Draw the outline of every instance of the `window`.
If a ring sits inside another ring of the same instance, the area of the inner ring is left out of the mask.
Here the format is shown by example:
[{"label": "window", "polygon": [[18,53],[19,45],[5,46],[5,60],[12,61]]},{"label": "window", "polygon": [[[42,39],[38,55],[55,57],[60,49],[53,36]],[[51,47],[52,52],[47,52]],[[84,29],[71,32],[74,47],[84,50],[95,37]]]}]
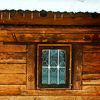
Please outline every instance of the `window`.
[{"label": "window", "polygon": [[72,63],[71,58],[71,53],[72,49],[70,44],[39,44],[37,50],[38,50],[37,55],[37,63],[38,67],[37,74],[38,78],[37,82],[38,84],[38,88],[71,88],[71,61]]}]

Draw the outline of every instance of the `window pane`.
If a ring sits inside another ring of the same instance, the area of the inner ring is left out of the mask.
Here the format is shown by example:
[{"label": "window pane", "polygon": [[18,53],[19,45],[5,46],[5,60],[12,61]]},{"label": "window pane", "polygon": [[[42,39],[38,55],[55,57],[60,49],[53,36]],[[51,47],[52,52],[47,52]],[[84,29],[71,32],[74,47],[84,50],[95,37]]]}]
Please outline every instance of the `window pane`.
[{"label": "window pane", "polygon": [[61,67],[65,67],[65,51],[63,50],[59,50],[59,66]]},{"label": "window pane", "polygon": [[51,68],[50,71],[50,84],[57,84],[57,68]]},{"label": "window pane", "polygon": [[48,66],[48,50],[47,49],[43,49],[42,52],[42,66]]},{"label": "window pane", "polygon": [[46,68],[42,68],[42,84],[48,84],[48,69]]},{"label": "window pane", "polygon": [[60,68],[59,71],[59,84],[65,84],[65,68]]},{"label": "window pane", "polygon": [[50,66],[57,66],[58,62],[58,50],[55,50],[51,49],[50,52]]}]

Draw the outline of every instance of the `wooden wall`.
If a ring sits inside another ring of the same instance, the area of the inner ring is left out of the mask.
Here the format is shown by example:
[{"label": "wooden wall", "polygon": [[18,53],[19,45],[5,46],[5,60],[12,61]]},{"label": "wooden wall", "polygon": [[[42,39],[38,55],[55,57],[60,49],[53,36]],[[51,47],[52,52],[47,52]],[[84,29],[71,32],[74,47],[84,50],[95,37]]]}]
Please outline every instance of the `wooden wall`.
[{"label": "wooden wall", "polygon": [[21,89],[25,87],[26,83],[26,46],[24,45],[6,45],[0,44],[0,95],[4,95],[9,94],[7,95],[14,94],[16,95],[20,93]]},{"label": "wooden wall", "polygon": [[83,64],[82,71],[83,69],[82,74],[83,72],[82,77],[82,89],[85,90],[96,91],[100,91],[100,44],[96,45],[97,44],[92,45],[94,44],[90,45],[84,45],[83,52]]},{"label": "wooden wall", "polygon": [[[100,41],[92,41],[95,35],[93,31],[97,32],[100,31],[99,29],[93,29],[95,30],[89,29],[77,29],[73,28],[72,30],[66,29],[59,29],[54,28],[49,30],[45,28],[34,29],[34,27],[30,32],[30,29],[23,30],[22,28],[16,28],[16,30],[12,28],[1,29],[0,40],[0,41],[4,41],[0,43],[0,100],[50,100],[48,99],[57,100],[99,100],[100,98],[100,45]],[[74,73],[77,73],[72,77],[74,77],[73,86],[72,90],[45,90],[47,89],[41,90],[42,89],[38,90],[36,88],[35,69],[34,69],[36,58],[35,60],[35,56],[36,44],[41,43],[51,43],[55,42],[60,43],[68,43],[72,44],[73,50],[73,63]],[[91,39],[87,40],[83,40],[86,35],[90,36]],[[98,34],[98,39],[100,39],[100,34]],[[77,30],[78,33],[73,33]],[[59,33],[63,32],[61,35]],[[67,33],[67,32],[71,32],[72,33]],[[98,44],[94,43],[98,42]],[[56,37],[57,35],[57,38],[53,38]],[[46,29],[45,30],[45,31],[42,30]],[[55,40],[55,41],[52,40],[56,39]],[[88,31],[89,31],[91,32],[87,32]]]}]

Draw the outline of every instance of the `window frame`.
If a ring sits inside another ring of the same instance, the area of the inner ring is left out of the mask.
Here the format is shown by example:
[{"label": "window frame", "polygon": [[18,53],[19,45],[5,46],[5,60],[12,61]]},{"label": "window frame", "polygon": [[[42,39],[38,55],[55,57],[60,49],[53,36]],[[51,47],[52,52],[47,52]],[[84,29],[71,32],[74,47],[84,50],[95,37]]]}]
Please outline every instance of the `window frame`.
[{"label": "window frame", "polygon": [[[72,75],[72,69],[71,71],[72,67],[71,69],[72,65],[72,45],[70,44],[38,44],[37,47],[37,89],[43,88],[50,89],[71,89],[72,84],[71,79],[72,81],[71,75],[72,77],[71,73]],[[65,49],[67,53],[68,52],[69,55],[69,61],[68,65],[69,67],[66,72],[68,72],[69,76],[67,77],[68,79],[68,83],[66,80],[66,84],[62,85],[64,84],[58,85],[52,85],[54,84],[46,85],[42,85],[41,82],[42,84],[41,80],[42,78],[41,73],[41,69],[43,68],[40,68],[41,64],[41,59],[40,61],[41,57],[41,50],[46,48],[53,48],[62,49],[62,47],[64,51]],[[69,48],[69,53],[68,51],[67,48]]]}]

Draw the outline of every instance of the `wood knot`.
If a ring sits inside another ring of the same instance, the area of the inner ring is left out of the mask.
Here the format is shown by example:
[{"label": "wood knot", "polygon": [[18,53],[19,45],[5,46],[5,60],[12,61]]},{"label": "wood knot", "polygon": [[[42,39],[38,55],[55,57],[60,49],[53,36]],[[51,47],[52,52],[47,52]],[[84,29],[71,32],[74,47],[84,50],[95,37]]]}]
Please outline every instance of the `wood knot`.
[{"label": "wood knot", "polygon": [[31,74],[28,78],[28,81],[32,82],[33,80],[33,76]]}]

